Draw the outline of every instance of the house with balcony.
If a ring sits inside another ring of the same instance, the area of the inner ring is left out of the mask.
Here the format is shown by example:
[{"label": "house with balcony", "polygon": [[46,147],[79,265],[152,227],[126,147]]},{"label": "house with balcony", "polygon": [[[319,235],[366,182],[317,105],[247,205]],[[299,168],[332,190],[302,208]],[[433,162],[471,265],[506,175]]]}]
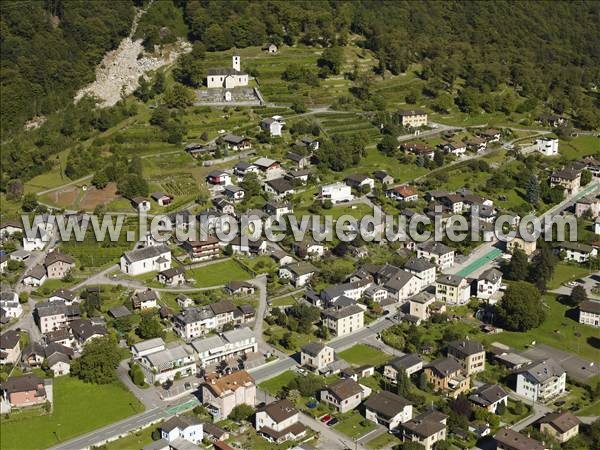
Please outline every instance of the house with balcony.
[{"label": "house with balcony", "polygon": [[224,332],[218,335],[211,335],[204,338],[192,341],[191,346],[197,357],[199,367],[204,369],[210,366],[214,366],[223,361],[239,358],[258,351],[258,344],[255,336],[251,329],[245,327]]},{"label": "house with balcony", "polygon": [[157,382],[162,384],[168,380],[173,380],[177,377],[186,378],[184,377],[196,375],[196,365],[193,352],[190,346],[184,344],[178,346],[161,350],[142,356],[140,360],[140,365],[144,373],[145,379],[149,384],[153,384]]},{"label": "house with balcony", "polygon": [[201,386],[201,394],[202,402],[212,416],[215,421],[226,418],[237,405],[245,404],[253,407],[256,403],[256,387],[254,379],[248,372],[241,370],[232,373],[228,375],[220,376],[215,373],[210,373],[205,376],[205,380]]},{"label": "house with balcony", "polygon": [[566,388],[566,371],[556,362],[552,358],[533,362],[521,368],[517,374],[517,379],[515,392],[520,395],[534,401],[540,401],[545,402],[558,396],[565,392]]},{"label": "house with balcony", "polygon": [[456,398],[461,394],[468,391],[470,384],[470,379],[463,371],[461,364],[451,357],[438,359],[430,363],[423,369],[428,382],[432,385],[434,390],[443,392],[452,398]]},{"label": "house with balcony", "polygon": [[449,343],[447,349],[448,356],[453,358],[460,363],[464,372],[469,376],[482,372],[485,368],[485,351],[483,345],[476,341],[467,339],[463,340],[458,340]]},{"label": "house with balcony", "polygon": [[295,440],[300,438],[306,434],[307,429],[300,421],[300,413],[288,399],[281,399],[264,406],[258,409],[255,415],[255,428],[258,433],[270,442],[277,444],[290,440]]},{"label": "house with balcony", "polygon": [[364,403],[366,419],[378,424],[382,425],[390,431],[396,430],[400,424],[404,423],[412,419],[413,411],[413,406],[409,401],[389,391],[383,390],[376,394],[371,395]]}]

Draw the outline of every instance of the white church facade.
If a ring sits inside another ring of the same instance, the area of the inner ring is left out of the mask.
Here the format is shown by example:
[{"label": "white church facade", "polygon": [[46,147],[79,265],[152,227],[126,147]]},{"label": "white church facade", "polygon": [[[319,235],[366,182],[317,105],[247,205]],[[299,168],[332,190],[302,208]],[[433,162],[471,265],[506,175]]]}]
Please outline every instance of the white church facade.
[{"label": "white church facade", "polygon": [[241,71],[241,57],[235,54],[232,58],[232,68],[225,68],[209,69],[207,77],[207,88],[222,88],[229,89],[239,87],[248,86],[249,77],[247,73]]}]

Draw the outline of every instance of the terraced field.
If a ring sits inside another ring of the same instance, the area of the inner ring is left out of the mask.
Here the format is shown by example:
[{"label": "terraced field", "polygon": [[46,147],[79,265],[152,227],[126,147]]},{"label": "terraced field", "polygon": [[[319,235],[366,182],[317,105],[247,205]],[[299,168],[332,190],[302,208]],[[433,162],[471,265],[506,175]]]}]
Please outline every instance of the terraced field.
[{"label": "terraced field", "polygon": [[361,133],[365,133],[368,137],[370,142],[376,142],[380,136],[379,132],[368,119],[358,113],[350,112],[341,112],[337,113],[320,113],[313,115],[319,122],[323,130],[329,135],[339,135]]}]

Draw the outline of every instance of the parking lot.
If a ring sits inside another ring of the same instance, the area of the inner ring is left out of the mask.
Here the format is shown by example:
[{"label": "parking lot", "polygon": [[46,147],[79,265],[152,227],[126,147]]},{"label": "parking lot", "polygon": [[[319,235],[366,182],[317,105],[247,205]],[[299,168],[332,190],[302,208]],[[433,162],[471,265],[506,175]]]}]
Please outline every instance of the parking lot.
[{"label": "parking lot", "polygon": [[525,357],[533,361],[550,358],[554,359],[557,362],[565,369],[569,378],[579,382],[586,382],[589,378],[600,374],[600,367],[592,362],[584,359],[572,353],[562,351],[544,344],[540,344],[521,353]]}]

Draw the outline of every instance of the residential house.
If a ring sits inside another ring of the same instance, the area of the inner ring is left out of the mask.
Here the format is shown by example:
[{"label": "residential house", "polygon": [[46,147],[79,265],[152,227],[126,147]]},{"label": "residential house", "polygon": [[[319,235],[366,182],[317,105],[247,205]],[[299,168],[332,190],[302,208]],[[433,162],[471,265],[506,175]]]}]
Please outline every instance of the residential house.
[{"label": "residential house", "polygon": [[485,351],[483,345],[476,341],[467,339],[465,340],[458,340],[449,343],[447,348],[448,356],[453,358],[460,363],[464,372],[469,376],[482,372],[485,368]]},{"label": "residential house", "polygon": [[431,240],[417,244],[417,257],[427,259],[433,262],[441,268],[439,269],[448,269],[454,265],[454,260],[455,250],[441,243]]},{"label": "residential house", "polygon": [[465,143],[458,141],[453,141],[451,142],[447,142],[440,145],[441,149],[445,152],[457,156],[461,156],[466,153],[467,147]]},{"label": "residential house", "polygon": [[579,303],[579,323],[596,327],[600,327],[600,301],[587,300]]},{"label": "residential house", "polygon": [[418,294],[414,295],[408,299],[409,311],[410,316],[415,317],[415,321],[417,324],[423,321],[429,320],[432,314],[446,312],[446,306],[442,303],[435,301],[435,295],[429,292],[419,292]]},{"label": "residential house", "polygon": [[534,401],[547,401],[565,392],[566,388],[566,372],[557,362],[552,359],[546,359],[531,363],[521,368],[517,374],[516,393]]},{"label": "residential house", "polygon": [[37,303],[33,314],[34,319],[42,334],[52,331],[54,331],[67,326],[69,322],[80,318],[80,309],[78,304],[66,305],[64,302],[58,301]]},{"label": "residential house", "polygon": [[243,178],[246,174],[250,173],[254,173],[259,174],[260,170],[256,165],[243,161],[241,161],[236,164],[233,169],[235,175],[236,175],[241,178]]},{"label": "residential house", "polygon": [[418,128],[423,126],[427,126],[428,120],[427,112],[422,110],[416,109],[418,110],[400,110],[398,113],[403,127],[407,127]]},{"label": "residential house", "polygon": [[498,414],[498,408],[500,404],[503,404],[506,408],[508,399],[508,394],[499,384],[483,384],[473,391],[468,398],[471,402],[480,407],[485,409],[494,414]]},{"label": "residential house", "polygon": [[409,401],[389,391],[384,391],[371,395],[364,403],[366,419],[378,424],[385,426],[390,431],[395,430],[399,425],[412,419],[413,411],[413,406]]},{"label": "residential house", "polygon": [[575,206],[575,214],[577,217],[581,217],[585,215],[589,215],[593,220],[600,216],[600,194],[595,196],[588,196],[583,198],[576,201]]},{"label": "residential house", "polygon": [[374,189],[375,184],[375,180],[364,174],[349,174],[344,180],[347,185],[362,192],[364,188],[370,191]]},{"label": "residential house", "polygon": [[292,284],[296,287],[300,287],[305,286],[312,277],[316,271],[316,268],[311,264],[307,262],[301,262],[297,263],[289,264],[280,268],[278,272],[279,277],[283,279],[289,279]]},{"label": "residential house", "polygon": [[333,184],[325,185],[320,187],[320,192],[318,197],[322,202],[327,201],[331,201],[332,204],[336,204],[341,203],[352,201],[354,198],[351,191],[351,187],[346,184],[338,182]]},{"label": "residential house", "polygon": [[581,172],[577,170],[570,168],[566,168],[564,169],[555,170],[550,177],[550,184],[551,188],[558,187],[562,187],[564,190],[565,196],[571,195],[576,193],[579,191],[581,182]]},{"label": "residential house", "polygon": [[170,287],[183,285],[185,282],[185,268],[182,266],[176,266],[178,267],[173,267],[160,272],[157,275],[157,281],[165,285]]},{"label": "residential house", "polygon": [[173,329],[184,340],[189,341],[205,334],[217,328],[215,316],[210,307],[206,306],[205,307],[193,308],[186,307],[182,312],[173,317]]},{"label": "residential house", "polygon": [[91,340],[99,337],[106,336],[108,332],[105,326],[101,324],[92,322],[92,320],[86,319],[76,319],[71,321],[69,325],[72,334],[79,347],[81,347]]},{"label": "residential house", "polygon": [[49,279],[63,279],[75,266],[75,262],[73,258],[57,250],[53,251],[48,253],[45,259],[44,264]]},{"label": "residential house", "polygon": [[248,85],[248,74],[241,71],[241,57],[235,54],[232,58],[232,68],[221,68],[209,69],[207,75],[207,88],[220,88],[231,89],[237,87]]},{"label": "residential house", "polygon": [[394,182],[394,178],[382,170],[377,170],[372,173],[374,179],[380,183],[384,186],[391,184]]},{"label": "residential house", "polygon": [[134,197],[131,201],[132,206],[137,210],[140,212],[146,212],[150,211],[151,207],[151,203],[150,203],[149,199],[148,199],[144,197]]},{"label": "residential house", "polygon": [[272,43],[270,43],[261,49],[267,53],[272,54],[276,54],[278,51],[278,46]]},{"label": "residential house", "polygon": [[21,354],[20,339],[20,333],[15,330],[7,330],[4,334],[0,335],[0,365],[13,364],[13,365],[18,362]]},{"label": "residential house", "polygon": [[321,343],[312,342],[302,347],[300,354],[300,362],[302,366],[308,367],[315,371],[319,372],[323,370],[335,360],[335,352],[333,348]]},{"label": "residential house", "polygon": [[145,356],[154,353],[164,350],[166,348],[164,340],[159,337],[139,342],[131,346],[131,351],[134,359],[140,359]]},{"label": "residential house", "polygon": [[245,404],[253,407],[256,402],[256,386],[253,378],[248,372],[241,370],[220,377],[213,373],[209,374],[205,376],[205,382],[201,385],[202,401],[215,420],[226,418],[237,405]]},{"label": "residential house", "polygon": [[424,450],[432,450],[437,442],[445,440],[447,435],[447,416],[436,410],[429,410],[402,424],[402,440],[419,443],[424,447]]},{"label": "residential house", "polygon": [[324,255],[326,250],[326,246],[321,242],[317,242],[309,237],[301,242],[294,242],[292,246],[292,250],[298,258],[308,260],[306,259],[315,260],[321,259]]},{"label": "residential house", "polygon": [[450,305],[463,305],[469,302],[470,294],[470,286],[466,278],[455,275],[447,274],[439,276],[436,280],[436,293],[435,295],[437,300]]},{"label": "residential house", "polygon": [[67,355],[63,353],[58,352],[51,355],[46,358],[46,362],[48,367],[52,372],[55,377],[67,375],[70,373],[71,358]]},{"label": "residential house", "polygon": [[300,438],[306,434],[307,429],[300,421],[300,413],[288,399],[281,399],[262,407],[258,409],[255,415],[255,427],[258,433],[264,437],[270,442],[278,444],[290,440],[295,440]]},{"label": "residential house", "polygon": [[221,251],[221,248],[219,240],[215,235],[211,234],[203,240],[196,240],[184,241],[181,246],[186,250],[190,258],[194,261],[199,261],[211,259],[219,255]]},{"label": "residential house", "polygon": [[429,383],[433,386],[434,390],[445,392],[450,396],[454,398],[469,390],[470,384],[470,378],[464,374],[461,364],[451,357],[448,357],[435,360],[424,367],[424,373]]},{"label": "residential house", "polygon": [[418,194],[415,188],[407,185],[403,185],[401,186],[397,186],[390,189],[386,190],[386,196],[391,199],[403,202],[412,202],[418,200]]},{"label": "residential house", "polygon": [[219,140],[225,144],[228,150],[239,151],[243,151],[248,150],[252,148],[252,144],[249,138],[241,136],[236,135],[229,133],[223,135]]},{"label": "residential house", "polygon": [[[223,191],[223,194],[229,199],[234,202],[238,202],[243,200],[245,196],[245,191],[241,187],[234,185],[226,185]],[[222,211],[225,212],[227,211]]]},{"label": "residential house", "polygon": [[282,250],[277,248],[272,248],[271,251],[270,257],[277,263],[278,267],[282,267],[294,263],[295,259]]},{"label": "residential house", "polygon": [[229,300],[222,300],[215,303],[210,304],[209,307],[212,311],[214,315],[216,327],[220,329],[225,325],[234,322],[235,316],[235,312],[237,311],[237,307]]},{"label": "residential house", "polygon": [[256,352],[258,348],[258,344],[255,336],[251,329],[245,327],[224,332],[218,335],[213,335],[192,341],[191,345],[198,358],[198,365],[204,369],[210,366],[213,366],[223,361],[244,357],[251,353]]},{"label": "residential house", "polygon": [[383,286],[388,292],[388,298],[392,299],[396,302],[403,302],[412,296],[416,294],[421,290],[422,282],[420,278],[413,274],[405,270],[399,269],[394,274],[394,275],[384,282]]},{"label": "residential house", "polygon": [[277,199],[281,199],[290,195],[294,194],[296,191],[293,185],[285,178],[276,178],[266,181],[263,187],[265,191],[272,196]]},{"label": "residential house", "polygon": [[263,211],[270,216],[275,216],[276,219],[279,219],[284,216],[288,214],[293,214],[293,206],[290,202],[271,200],[266,203],[263,207]]},{"label": "residential house", "polygon": [[8,320],[18,318],[23,314],[23,308],[19,300],[19,296],[16,292],[7,290],[2,290],[0,293],[0,308],[3,312],[3,316],[7,318]]},{"label": "residential house", "polygon": [[79,297],[75,292],[65,288],[60,288],[54,292],[48,299],[49,302],[56,301],[62,301],[69,305],[75,302],[79,302]]},{"label": "residential house", "polygon": [[161,438],[171,443],[177,439],[184,439],[194,444],[201,444],[203,437],[203,424],[194,416],[175,416],[163,423],[160,427]]},{"label": "residential house", "polygon": [[4,398],[9,402],[12,407],[18,408],[42,404],[48,401],[44,380],[32,374],[9,378],[1,384]]},{"label": "residential house", "polygon": [[287,179],[295,185],[306,185],[312,173],[311,169],[299,169],[297,170],[290,170],[285,174],[285,178]]},{"label": "residential house", "polygon": [[598,253],[597,249],[594,246],[579,242],[563,241],[555,244],[554,249],[559,253],[563,255],[565,261],[573,261],[579,263],[586,263],[591,259],[596,257]]},{"label": "residential house", "polygon": [[315,151],[319,149],[320,144],[318,140],[315,138],[311,136],[302,136],[296,141],[295,145],[304,147],[311,151]]},{"label": "residential house", "polygon": [[260,123],[260,128],[264,131],[268,132],[271,137],[278,137],[282,136],[282,130],[285,123],[281,117],[282,116],[273,116],[275,117],[266,118],[262,119]]},{"label": "residential house", "polygon": [[437,267],[429,260],[425,258],[412,258],[405,264],[404,269],[409,272],[413,274],[419,278],[421,282],[420,287],[421,290],[426,288],[426,287],[434,284],[436,279],[436,271]]},{"label": "residential house", "polygon": [[545,156],[554,156],[558,155],[559,151],[558,150],[558,146],[559,142],[557,138],[551,138],[543,137],[536,139],[534,145],[535,151],[539,152]]},{"label": "residential house", "polygon": [[422,143],[405,143],[400,146],[403,151],[415,154],[418,157],[427,158],[425,159],[433,160],[435,155],[435,150],[427,145]]},{"label": "residential house", "polygon": [[496,443],[496,450],[548,450],[548,447],[536,440],[509,428],[501,428],[494,436]]},{"label": "residential house", "polygon": [[139,361],[147,382],[152,385],[157,382],[162,384],[168,380],[173,380],[177,377],[185,377],[195,375],[196,371],[196,365],[192,349],[187,345],[183,344],[178,346],[161,350],[142,356]]},{"label": "residential house", "polygon": [[487,129],[480,131],[478,134],[488,142],[488,143],[493,142],[499,142],[501,137],[501,131],[500,131],[496,129]]},{"label": "residential house", "polygon": [[171,251],[166,245],[158,245],[156,246],[150,246],[126,252],[120,259],[120,268],[122,272],[131,275],[138,275],[155,271],[162,271],[171,267]]},{"label": "residential house", "polygon": [[3,239],[7,237],[11,236],[17,233],[23,233],[23,226],[21,222],[17,220],[9,220],[11,219],[5,221],[0,224],[0,238]]},{"label": "residential house", "polygon": [[343,336],[354,332],[364,327],[364,309],[355,304],[338,308],[334,307],[324,310],[322,314],[323,325],[329,329],[336,336]]},{"label": "residential house", "polygon": [[423,361],[418,354],[406,354],[402,356],[394,358],[385,365],[383,373],[384,377],[390,382],[395,384],[397,380],[399,372],[404,372],[409,377],[423,369]]},{"label": "residential house", "polygon": [[477,288],[476,296],[481,299],[488,300],[492,298],[499,291],[502,284],[502,272],[495,268],[490,268],[482,273],[479,277],[476,284]]},{"label": "residential house", "polygon": [[143,310],[150,309],[158,307],[158,297],[157,293],[152,289],[148,288],[144,290],[139,290],[133,294],[132,299],[132,307],[134,310],[137,309]]},{"label": "residential house", "polygon": [[581,422],[578,418],[569,411],[563,412],[552,412],[548,413],[538,421],[540,427],[540,431],[551,436],[560,443],[563,444],[572,438],[578,435]]},{"label": "residential house", "polygon": [[213,187],[221,187],[222,190],[224,187],[232,184],[232,181],[230,173],[224,170],[220,169],[215,169],[207,174],[206,180],[209,185]]},{"label": "residential house", "polygon": [[478,137],[474,137],[465,141],[465,142],[467,149],[476,152],[482,152],[486,150],[487,146],[487,142],[485,139]]},{"label": "residential house", "polygon": [[225,287],[226,292],[232,295],[250,295],[254,294],[255,290],[255,286],[249,282],[243,281],[230,281]]},{"label": "residential house", "polygon": [[537,247],[535,238],[534,240],[525,239],[517,234],[513,239],[507,240],[506,245],[507,252],[513,253],[515,248],[518,248],[524,251],[529,258],[535,252]]},{"label": "residential house", "polygon": [[42,265],[38,264],[31,268],[25,275],[22,282],[25,286],[39,287],[44,283],[47,278],[46,269]]},{"label": "residential house", "polygon": [[280,162],[269,158],[261,157],[252,163],[259,169],[259,173],[266,179],[278,178],[282,176],[282,170]]},{"label": "residential house", "polygon": [[165,206],[169,205],[172,201],[173,197],[162,192],[155,192],[151,194],[151,198],[155,201],[156,201],[159,206]]},{"label": "residential house", "polygon": [[[229,197],[219,195],[219,196],[213,198],[211,202],[218,213],[222,215],[231,215],[231,216],[235,215],[235,207]],[[234,185],[225,187],[226,189]]]},{"label": "residential house", "polygon": [[363,389],[360,384],[350,378],[337,380],[323,388],[320,392],[320,397],[321,401],[328,404],[339,412],[341,413],[345,413],[356,408],[361,402],[365,395]]},{"label": "residential house", "polygon": [[205,438],[212,442],[219,441],[224,441],[228,440],[230,436],[229,432],[209,422],[203,423],[203,429]]}]

